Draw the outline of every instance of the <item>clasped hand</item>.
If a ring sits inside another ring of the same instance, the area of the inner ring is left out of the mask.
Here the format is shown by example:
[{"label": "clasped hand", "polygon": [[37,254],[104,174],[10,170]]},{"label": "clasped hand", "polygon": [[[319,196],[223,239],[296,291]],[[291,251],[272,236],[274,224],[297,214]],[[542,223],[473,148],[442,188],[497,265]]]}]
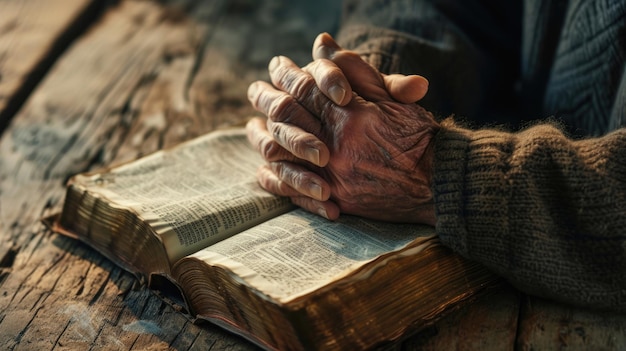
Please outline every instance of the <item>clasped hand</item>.
[{"label": "clasped hand", "polygon": [[247,95],[255,109],[266,115],[268,119],[254,118],[247,125],[248,139],[268,162],[258,169],[257,177],[262,187],[275,194],[290,197],[294,204],[330,219],[336,219],[341,212],[380,220],[434,224],[434,207],[431,186],[433,151],[432,141],[439,127],[432,114],[415,103],[426,94],[428,82],[421,76],[383,75],[363,60],[354,52],[341,49],[327,33],[318,35],[313,47],[313,61],[302,69],[286,57],[276,57],[268,64],[272,84],[261,81],[251,83]]}]

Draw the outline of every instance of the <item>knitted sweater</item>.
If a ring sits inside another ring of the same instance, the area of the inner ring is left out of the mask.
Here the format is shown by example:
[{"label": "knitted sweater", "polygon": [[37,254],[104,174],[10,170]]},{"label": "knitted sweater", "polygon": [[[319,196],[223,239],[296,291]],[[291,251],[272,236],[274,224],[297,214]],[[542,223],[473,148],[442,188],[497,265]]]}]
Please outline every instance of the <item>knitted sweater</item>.
[{"label": "knitted sweater", "polygon": [[525,292],[571,303],[599,308],[617,308],[626,312],[626,129],[621,129],[602,138],[574,141],[568,139],[557,129],[549,125],[539,125],[515,134],[489,130],[472,131],[458,127],[450,120],[445,120],[435,143],[436,157],[433,183],[436,203],[437,231],[442,241],[466,257],[480,261]]},{"label": "knitted sweater", "polygon": [[[436,137],[433,187],[436,207],[437,231],[443,243],[465,256],[483,263],[525,292],[583,306],[626,311],[626,129],[620,129],[626,122],[626,0],[606,2],[591,0],[551,1],[527,0],[523,1],[475,0],[453,1],[423,0],[375,1],[345,1],[343,22],[338,37],[340,44],[357,51],[365,59],[385,73],[422,74],[430,80],[429,94],[420,104],[441,115],[457,114],[473,122],[474,129],[463,128],[450,118],[443,121],[441,130]],[[484,124],[505,123],[516,128],[525,121],[551,115],[562,122],[560,128],[544,122],[515,133],[475,127]],[[599,137],[577,140],[568,138],[561,128],[572,134]]]}]

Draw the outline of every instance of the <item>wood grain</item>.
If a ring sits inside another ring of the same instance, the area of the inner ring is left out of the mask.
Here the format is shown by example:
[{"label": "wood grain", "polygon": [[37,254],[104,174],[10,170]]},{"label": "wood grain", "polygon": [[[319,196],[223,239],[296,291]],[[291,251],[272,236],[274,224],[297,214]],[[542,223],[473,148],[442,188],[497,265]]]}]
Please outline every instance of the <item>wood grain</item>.
[{"label": "wood grain", "polygon": [[[247,78],[261,76],[266,67],[249,68],[245,62],[230,65],[240,58],[229,57],[229,41],[214,42],[214,38],[224,38],[232,28],[216,30],[221,21],[242,22],[260,11],[275,16],[281,16],[279,9],[266,9],[265,5],[220,1],[203,2],[171,1],[165,5],[150,1],[123,1],[112,8],[64,53],[29,98],[0,140],[0,347],[6,349],[182,349],[256,349],[253,345],[216,327],[191,325],[185,318],[142,287],[136,286],[136,280],[101,256],[77,242],[45,232],[39,218],[59,210],[66,179],[72,174],[135,158],[164,147],[171,146],[220,126],[240,121],[246,113],[236,113],[238,118],[217,120],[218,107],[230,106],[251,112],[246,100]],[[203,93],[190,93],[196,79],[213,88],[209,93],[216,92],[233,80],[236,84],[214,100],[209,111],[197,97]],[[302,36],[315,30],[304,22],[290,32]],[[297,41],[299,46],[308,50],[315,34],[307,42]],[[195,111],[201,105],[206,116],[201,119]],[[270,57],[256,58],[268,62]],[[286,32],[278,26],[277,31]]]},{"label": "wood grain", "polygon": [[607,311],[592,311],[549,301],[535,297],[526,297],[521,306],[519,332],[517,340],[517,346],[519,350],[622,350],[626,348],[626,315]]},{"label": "wood grain", "polygon": [[91,20],[95,18],[102,7],[102,1],[84,0],[5,0],[0,2],[0,51],[0,134],[27,97],[49,68],[63,51],[70,45],[74,38],[82,33]]}]

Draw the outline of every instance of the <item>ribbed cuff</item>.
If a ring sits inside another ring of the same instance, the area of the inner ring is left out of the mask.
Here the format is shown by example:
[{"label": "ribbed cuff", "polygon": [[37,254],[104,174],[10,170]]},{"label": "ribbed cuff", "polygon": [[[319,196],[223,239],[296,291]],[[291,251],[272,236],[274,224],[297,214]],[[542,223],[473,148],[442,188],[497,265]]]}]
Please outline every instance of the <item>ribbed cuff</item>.
[{"label": "ribbed cuff", "polygon": [[435,139],[435,151],[433,183],[433,189],[435,201],[436,229],[443,243],[467,257],[467,228],[464,220],[463,197],[465,183],[464,179],[467,160],[467,153],[469,146],[469,131],[457,128],[451,119],[446,119],[441,124],[441,128]]},{"label": "ribbed cuff", "polygon": [[511,134],[490,130],[473,131],[459,127],[450,118],[443,121],[439,132],[435,140],[435,152],[433,185],[437,223],[437,231],[443,243],[467,257],[492,257],[494,261],[506,260],[506,252],[484,252],[499,245],[493,245],[508,236],[508,228],[510,189],[508,182],[508,172],[511,143]]}]

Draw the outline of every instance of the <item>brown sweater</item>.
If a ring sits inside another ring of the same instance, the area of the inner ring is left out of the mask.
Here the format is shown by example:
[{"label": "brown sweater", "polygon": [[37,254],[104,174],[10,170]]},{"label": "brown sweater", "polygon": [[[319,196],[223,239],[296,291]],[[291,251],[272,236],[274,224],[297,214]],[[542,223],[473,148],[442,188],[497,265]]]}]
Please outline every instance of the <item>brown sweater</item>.
[{"label": "brown sweater", "polygon": [[[490,0],[399,0],[387,3],[375,0],[345,0],[343,21],[338,35],[339,43],[360,53],[365,59],[384,73],[422,74],[430,80],[429,93],[419,104],[442,116],[454,114],[473,124],[473,129],[464,128],[447,118],[436,138],[435,151],[434,189],[438,231],[443,243],[465,256],[483,263],[525,292],[583,306],[626,311],[626,129],[626,100],[626,0],[606,2],[591,0],[549,1],[533,0],[513,1]],[[479,127],[484,124],[504,124],[516,128],[527,125],[527,121],[550,116],[560,121],[561,128],[546,122],[513,134]],[[598,137],[578,141],[564,136],[560,129],[566,129],[569,135]]]},{"label": "brown sweater", "polygon": [[435,171],[433,180],[436,204],[437,230],[442,242],[468,258],[480,261],[524,291],[533,294],[585,306],[626,310],[626,129],[621,129],[602,138],[574,141],[568,140],[555,126],[539,125],[515,134],[484,129],[473,131],[459,127],[451,120],[445,120],[436,139]]}]

